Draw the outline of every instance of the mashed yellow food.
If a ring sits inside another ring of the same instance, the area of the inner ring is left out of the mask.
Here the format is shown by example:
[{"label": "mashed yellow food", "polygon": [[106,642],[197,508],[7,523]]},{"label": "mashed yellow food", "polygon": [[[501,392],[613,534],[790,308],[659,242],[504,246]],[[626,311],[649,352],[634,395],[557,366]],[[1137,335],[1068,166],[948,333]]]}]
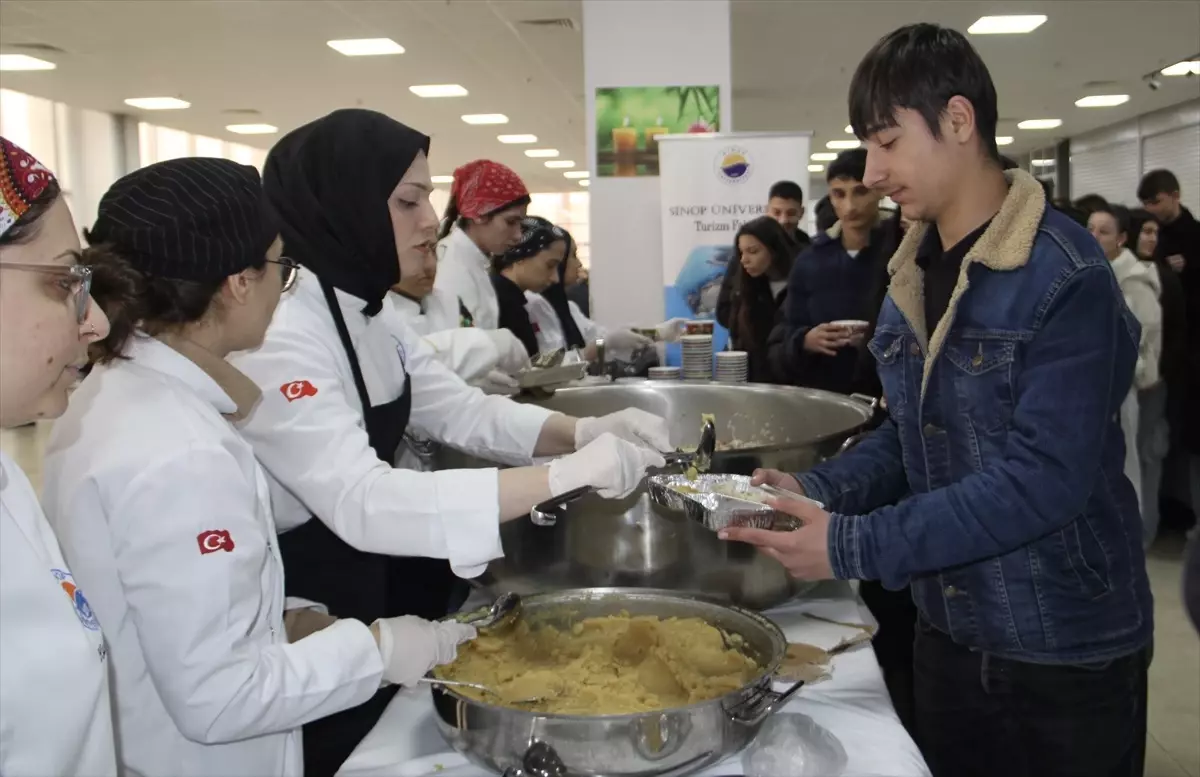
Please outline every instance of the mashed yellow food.
[{"label": "mashed yellow food", "polygon": [[479,683],[497,689],[502,700],[471,689],[455,689],[462,694],[493,704],[539,696],[542,700],[513,706],[553,714],[589,715],[626,714],[653,711],[711,700],[743,687],[761,671],[757,664],[737,649],[742,639],[732,634],[727,648],[720,631],[700,619],[621,615],[588,618],[574,624],[569,630],[520,623],[509,633],[502,636],[483,635],[459,649],[458,660],[436,671],[439,678]]}]

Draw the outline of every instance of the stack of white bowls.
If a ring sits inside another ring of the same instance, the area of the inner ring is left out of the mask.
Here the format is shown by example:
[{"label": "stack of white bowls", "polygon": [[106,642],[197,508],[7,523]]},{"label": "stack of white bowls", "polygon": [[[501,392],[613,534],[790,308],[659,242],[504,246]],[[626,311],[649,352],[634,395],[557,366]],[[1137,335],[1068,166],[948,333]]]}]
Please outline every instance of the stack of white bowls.
[{"label": "stack of white bowls", "polygon": [[716,380],[723,383],[746,383],[748,378],[748,353],[744,351],[723,351],[716,354]]},{"label": "stack of white bowls", "polygon": [[682,376],[682,371],[680,367],[676,366],[658,366],[649,368],[648,376],[650,380],[680,380]]},{"label": "stack of white bowls", "polygon": [[711,380],[713,376],[713,339],[712,334],[706,335],[685,335],[681,338],[683,378],[689,380]]}]

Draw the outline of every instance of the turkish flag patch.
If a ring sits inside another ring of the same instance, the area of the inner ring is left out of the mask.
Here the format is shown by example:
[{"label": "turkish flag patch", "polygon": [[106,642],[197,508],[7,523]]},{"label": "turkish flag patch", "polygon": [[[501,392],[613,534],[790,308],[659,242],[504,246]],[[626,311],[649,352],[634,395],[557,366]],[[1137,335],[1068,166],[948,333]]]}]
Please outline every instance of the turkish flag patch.
[{"label": "turkish flag patch", "polygon": [[201,555],[220,551],[233,552],[235,545],[228,530],[210,530],[201,533],[196,537]]},{"label": "turkish flag patch", "polygon": [[281,393],[290,403],[302,398],[316,395],[319,391],[307,380],[299,380],[283,384],[280,388]]}]

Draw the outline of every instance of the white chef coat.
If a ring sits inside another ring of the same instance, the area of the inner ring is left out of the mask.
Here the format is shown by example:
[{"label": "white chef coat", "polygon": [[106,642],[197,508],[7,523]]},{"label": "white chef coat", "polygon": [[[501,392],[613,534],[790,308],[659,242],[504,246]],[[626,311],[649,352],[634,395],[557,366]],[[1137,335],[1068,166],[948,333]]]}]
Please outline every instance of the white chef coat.
[{"label": "white chef coat", "polygon": [[[72,396],[69,410],[55,425],[45,462],[47,511],[110,639],[118,733],[123,769],[129,774],[196,777],[302,775],[301,725],[368,700],[379,689],[383,667],[379,650],[365,623],[345,619],[290,644],[284,626],[284,577],[265,476],[248,445],[224,416],[245,409],[256,393],[254,385],[223,362],[224,374],[197,355],[195,362],[159,340],[138,336],[126,352],[132,358],[97,367]],[[238,377],[244,398],[236,401]]]},{"label": "white chef coat", "polygon": [[482,379],[496,367],[500,354],[492,339],[485,330],[474,327],[461,327],[459,300],[446,292],[435,288],[421,303],[391,291],[388,296],[396,312],[414,332],[422,337],[441,363],[468,383],[474,383]]},{"label": "white chef coat", "polygon": [[486,330],[499,328],[499,304],[491,279],[491,262],[468,235],[456,226],[448,236],[440,241],[437,246],[438,264],[435,289],[441,289],[447,296],[458,297],[471,315],[475,327]]},{"label": "white chef coat", "polygon": [[[349,361],[316,276],[302,269],[294,292],[282,298],[262,347],[235,355],[232,362],[263,389],[263,398],[241,429],[265,468],[284,488],[273,494],[280,529],[294,528],[315,515],[345,542],[360,550],[386,554],[448,559],[455,573],[465,578],[481,575],[488,562],[503,555],[499,537],[498,469],[469,469],[423,473],[394,468],[371,450]],[[473,389],[439,362],[431,349],[388,304],[373,318],[363,315],[364,301],[338,289],[337,296],[372,406],[388,403],[402,396],[407,372],[411,377],[410,432],[473,454],[509,464],[530,464],[539,433],[552,412]]]},{"label": "white chef coat", "polygon": [[13,460],[0,451],[0,773],[6,777],[44,777],[49,774],[94,777],[117,774],[108,680],[108,660],[101,627],[78,580],[73,577],[28,479]]}]

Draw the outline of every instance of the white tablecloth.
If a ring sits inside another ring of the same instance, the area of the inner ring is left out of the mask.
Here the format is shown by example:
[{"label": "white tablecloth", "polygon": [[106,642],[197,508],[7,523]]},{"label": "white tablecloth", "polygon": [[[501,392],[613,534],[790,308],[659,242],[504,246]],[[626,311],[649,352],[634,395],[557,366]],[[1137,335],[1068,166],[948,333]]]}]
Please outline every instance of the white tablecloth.
[{"label": "white tablecloth", "polygon": [[[926,777],[929,773],[918,750],[895,714],[872,648],[868,644],[834,658],[830,679],[801,689],[784,711],[802,713],[834,735],[840,742],[848,757],[844,777]],[[343,777],[487,777],[489,772],[469,765],[444,742],[436,727],[428,688],[399,692],[376,726],[338,772]],[[789,641],[810,643],[828,648],[855,632],[851,629],[807,618],[804,612],[843,622],[874,623],[848,583],[824,583],[804,598],[766,613],[784,631]],[[700,777],[744,774],[741,754],[700,773]]]}]

